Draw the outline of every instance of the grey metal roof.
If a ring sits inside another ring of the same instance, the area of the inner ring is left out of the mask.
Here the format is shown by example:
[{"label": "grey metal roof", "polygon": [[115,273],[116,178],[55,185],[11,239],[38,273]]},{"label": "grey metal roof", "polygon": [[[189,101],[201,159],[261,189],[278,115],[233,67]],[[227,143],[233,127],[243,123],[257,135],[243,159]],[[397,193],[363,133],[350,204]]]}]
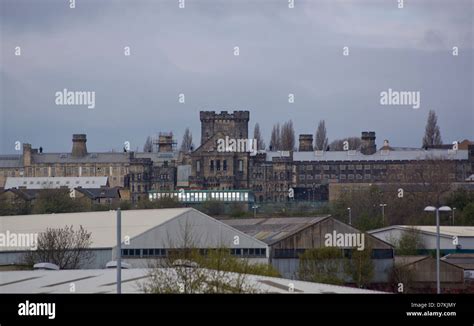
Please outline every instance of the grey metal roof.
[{"label": "grey metal roof", "polygon": [[108,184],[108,177],[103,176],[101,177],[7,177],[4,189],[18,188],[22,187],[26,187],[26,189],[54,189],[62,187],[74,188],[78,187],[87,188],[99,188]]},{"label": "grey metal roof", "polygon": [[[468,160],[468,150],[458,150],[456,151],[440,149],[432,149],[428,150],[420,149],[405,149],[401,150],[386,151],[380,150],[371,155],[367,155],[363,154],[359,151],[343,151],[293,152],[293,161],[362,161],[395,161],[418,160],[440,158],[450,160]],[[267,151],[267,161],[270,161],[274,158],[287,157],[287,153],[277,152],[271,152]]]},{"label": "grey metal roof", "polygon": [[23,162],[22,155],[0,155],[0,168],[18,168],[22,167]]},{"label": "grey metal roof", "polygon": [[[71,283],[75,284],[75,293],[116,293],[116,269],[99,269],[91,270],[58,270],[54,271],[38,270],[28,270],[6,271],[0,272],[0,293],[71,293],[70,288]],[[291,283],[294,287],[294,293],[365,293],[369,294],[384,293],[375,291],[344,286],[333,285],[254,275],[245,275],[245,282],[258,291],[262,293],[289,293],[289,287]],[[145,268],[137,269],[122,269],[122,293],[141,293],[143,288],[139,286],[148,280],[149,270]],[[237,277],[240,274],[223,272],[231,277]],[[173,273],[174,269],[163,269],[167,273]],[[216,273],[216,271],[210,270],[204,270],[208,273]]]},{"label": "grey metal roof", "polygon": [[281,240],[309,226],[320,222],[330,216],[316,217],[300,217],[278,218],[267,218],[245,219],[236,219],[222,220],[222,221],[238,230],[256,238],[268,244],[271,244]]},{"label": "grey metal roof", "polygon": [[[368,231],[368,233],[375,236],[383,232],[392,230],[396,229],[409,231],[416,230],[422,233],[432,235],[436,235],[436,226],[430,225],[394,225],[386,227]],[[440,228],[440,235],[446,237],[451,237],[455,236],[460,237],[474,237],[474,226],[446,226],[442,225]]]},{"label": "grey metal roof", "polygon": [[32,154],[33,162],[38,163],[125,163],[130,161],[129,153],[119,152],[109,152],[107,153],[89,153],[83,157],[74,157],[69,153],[52,153]]},{"label": "grey metal roof", "polygon": [[[82,226],[90,232],[92,241],[91,248],[113,248],[116,244],[116,211],[94,211],[92,212],[66,213],[48,214],[41,214],[6,216],[0,216],[0,225],[2,230],[8,230],[13,233],[39,233],[43,232],[48,228],[54,228],[67,226],[71,225],[75,228]],[[186,212],[195,210],[191,208],[172,208],[168,209],[130,210],[122,210],[122,232],[132,238],[139,235],[180,215]],[[10,247],[0,247],[0,251],[9,251],[17,249]]]},{"label": "grey metal roof", "polygon": [[173,151],[175,152],[155,152],[151,153],[145,152],[139,152],[135,153],[135,157],[138,158],[150,158],[153,162],[160,163],[164,162],[165,161],[170,161],[177,160],[179,152]]}]

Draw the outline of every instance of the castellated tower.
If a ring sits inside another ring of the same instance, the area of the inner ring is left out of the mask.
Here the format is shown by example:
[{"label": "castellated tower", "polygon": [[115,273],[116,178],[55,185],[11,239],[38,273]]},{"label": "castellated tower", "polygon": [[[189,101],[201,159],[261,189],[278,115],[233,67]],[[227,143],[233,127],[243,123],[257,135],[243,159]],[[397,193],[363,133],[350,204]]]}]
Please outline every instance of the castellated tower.
[{"label": "castellated tower", "polygon": [[205,143],[209,139],[217,132],[221,132],[230,138],[239,139],[248,139],[248,133],[249,111],[234,111],[233,113],[229,113],[226,111],[221,111],[219,114],[214,111],[200,111],[201,129],[201,145]]}]

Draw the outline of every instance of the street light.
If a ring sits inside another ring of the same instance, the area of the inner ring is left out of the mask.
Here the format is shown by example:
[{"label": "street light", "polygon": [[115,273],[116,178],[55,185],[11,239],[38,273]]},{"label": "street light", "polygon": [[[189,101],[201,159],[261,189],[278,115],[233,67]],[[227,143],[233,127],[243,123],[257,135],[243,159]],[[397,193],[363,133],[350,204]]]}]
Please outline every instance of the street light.
[{"label": "street light", "polygon": [[349,215],[349,225],[352,225],[351,209],[350,207],[349,207],[347,208]]},{"label": "street light", "polygon": [[258,205],[254,203],[255,204],[251,207],[254,209],[254,218],[256,218],[256,214],[257,210],[259,207]]},{"label": "street light", "polygon": [[439,213],[440,211],[444,211],[446,212],[451,211],[451,208],[447,206],[443,206],[438,208],[432,206],[428,206],[423,210],[426,212],[436,212],[436,230],[437,235],[436,260],[436,266],[437,288],[437,293],[439,294],[441,293],[440,280],[440,226]]},{"label": "street light", "polygon": [[385,213],[384,215],[385,207],[388,205],[386,204],[382,204],[378,205],[382,208],[382,222],[384,226],[385,224],[385,216],[384,218]]},{"label": "street light", "polygon": [[453,207],[452,218],[452,224],[454,227],[455,223],[455,215],[456,207]]},{"label": "street light", "polygon": [[121,294],[121,287],[122,279],[121,272],[122,267],[121,254],[121,210],[119,207],[116,212],[116,224],[117,222],[116,232],[117,238],[116,259],[117,266],[116,275],[117,282],[116,287],[117,294]]}]

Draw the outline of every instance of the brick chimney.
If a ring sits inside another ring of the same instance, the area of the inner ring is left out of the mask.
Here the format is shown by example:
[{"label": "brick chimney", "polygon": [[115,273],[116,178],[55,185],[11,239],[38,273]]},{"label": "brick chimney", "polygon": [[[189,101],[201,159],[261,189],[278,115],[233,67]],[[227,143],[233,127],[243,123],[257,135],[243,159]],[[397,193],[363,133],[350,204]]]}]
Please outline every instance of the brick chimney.
[{"label": "brick chimney", "polygon": [[87,139],[86,138],[86,134],[74,134],[72,139],[73,143],[72,154],[73,157],[83,157],[87,155],[87,150],[86,143]]},{"label": "brick chimney", "polygon": [[362,140],[361,147],[361,153],[367,155],[371,155],[375,153],[376,151],[376,147],[375,138],[376,140],[375,132],[371,131],[364,131],[363,133],[362,131],[361,142]]},{"label": "brick chimney", "polygon": [[23,145],[23,166],[26,167],[31,166],[32,160],[32,149],[31,144],[25,143]]},{"label": "brick chimney", "polygon": [[311,134],[301,134],[299,137],[299,150],[300,152],[309,151],[313,151],[313,135]]}]

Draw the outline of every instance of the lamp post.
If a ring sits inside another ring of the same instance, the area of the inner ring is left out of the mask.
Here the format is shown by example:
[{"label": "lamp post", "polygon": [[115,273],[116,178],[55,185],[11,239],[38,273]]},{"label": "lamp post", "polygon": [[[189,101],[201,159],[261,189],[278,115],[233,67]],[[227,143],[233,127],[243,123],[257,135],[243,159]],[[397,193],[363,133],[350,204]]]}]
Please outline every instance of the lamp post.
[{"label": "lamp post", "polygon": [[255,202],[252,207],[254,211],[254,218],[256,218],[256,214],[257,210],[259,207]]},{"label": "lamp post", "polygon": [[348,210],[349,218],[349,225],[352,225],[352,222],[351,209],[349,206],[347,209]]},{"label": "lamp post", "polygon": [[436,214],[436,231],[437,235],[436,244],[436,267],[437,289],[437,293],[439,294],[441,293],[440,280],[440,224],[439,213],[440,211],[444,211],[448,212],[451,211],[451,208],[447,206],[443,206],[438,208],[432,206],[428,206],[423,210],[426,212],[435,212]]},{"label": "lamp post", "polygon": [[118,208],[116,214],[117,230],[116,228],[117,236],[117,247],[116,252],[117,250],[116,257],[117,255],[116,261],[116,265],[117,271],[116,275],[117,281],[117,294],[121,294],[121,271],[122,267],[121,260],[121,210],[122,209]]},{"label": "lamp post", "polygon": [[454,227],[455,223],[455,215],[456,207],[453,207],[452,216],[452,224]]},{"label": "lamp post", "polygon": [[380,204],[379,206],[381,207],[382,211],[382,224],[385,225],[385,207],[388,205],[386,204]]}]

